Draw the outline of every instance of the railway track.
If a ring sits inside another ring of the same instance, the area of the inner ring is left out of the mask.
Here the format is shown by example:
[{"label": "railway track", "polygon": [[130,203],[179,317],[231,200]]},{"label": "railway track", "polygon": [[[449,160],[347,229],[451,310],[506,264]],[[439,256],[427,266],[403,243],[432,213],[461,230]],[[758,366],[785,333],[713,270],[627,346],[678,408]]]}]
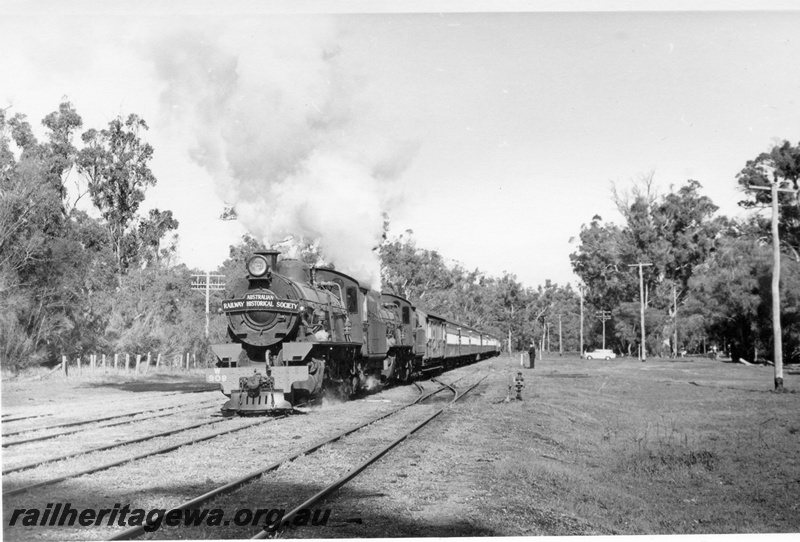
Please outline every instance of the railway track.
[{"label": "railway track", "polygon": [[[5,448],[46,440],[90,430],[96,430],[130,424],[160,418],[171,416],[199,409],[204,409],[219,404],[219,400],[211,400],[192,406],[166,413],[158,414],[130,420],[126,420],[94,427],[87,427],[40,436],[9,442],[1,445]],[[142,414],[140,413],[122,415],[116,418],[124,418]],[[84,425],[99,421],[97,420],[91,420],[78,425]],[[174,406],[158,410],[164,410],[174,408],[179,408],[179,406]],[[37,429],[30,432],[44,430],[42,429]]]},{"label": "railway track", "polygon": [[8,423],[25,420],[42,417],[46,417],[53,416],[52,412],[47,414],[41,414],[11,418],[9,414],[3,415],[2,419],[0,419],[0,423]]},{"label": "railway track", "polygon": [[[88,449],[83,449],[70,453],[55,457],[42,459],[29,463],[18,466],[4,469],[1,475],[5,475],[20,471],[27,470],[43,465],[56,462],[83,455],[112,449],[174,434],[200,427],[215,424],[224,421],[223,417],[218,419],[207,420],[192,424],[127,440]],[[98,429],[117,425],[118,424],[112,424]],[[155,416],[144,420],[150,420],[159,416]]]},{"label": "railway track", "polygon": [[[459,395],[453,386],[454,382],[450,384],[439,383],[440,387],[433,391],[425,393],[423,389],[415,382],[420,395],[413,401],[383,413],[368,420],[339,432],[332,436],[321,439],[302,449],[286,456],[264,467],[240,477],[170,509],[165,514],[175,511],[192,509],[210,500],[233,492],[246,485],[258,480],[264,475],[292,462],[301,457],[312,454],[327,445],[338,441],[366,427],[422,402],[435,395],[449,389],[455,394],[453,400],[430,416],[374,455],[370,459],[351,471],[347,480],[339,479],[336,488],[330,489],[326,494],[336,489],[354,477],[368,466],[376,461],[412,434],[420,429],[443,412],[455,401],[479,384],[483,378]],[[142,535],[153,524],[145,522],[140,526],[132,527],[113,536],[108,540],[129,540]],[[295,513],[301,509],[302,505],[294,510]],[[315,496],[319,499],[325,496]]]},{"label": "railway track", "polygon": [[[202,393],[218,392],[218,387],[210,387],[212,388],[194,390],[163,392],[148,392],[137,395],[137,400],[144,402],[154,401],[163,398]],[[63,411],[59,410],[54,412],[43,412],[35,414],[30,414],[11,412],[0,414],[0,423],[4,424],[9,423],[37,418],[52,417],[61,413]],[[124,397],[108,400],[103,400],[103,409],[122,402],[131,403],[131,397]],[[83,403],[70,403],[73,408],[83,408],[94,404],[90,401],[86,401]],[[45,408],[41,405],[33,408]],[[18,414],[26,414],[21,416]]]},{"label": "railway track", "polygon": [[[179,404],[177,405],[171,405],[118,414],[109,416],[105,416],[83,420],[62,423],[46,426],[27,428],[12,432],[0,435],[3,437],[9,437],[31,432],[78,426],[83,425],[108,421],[121,418],[137,416],[137,415],[183,407],[186,404]],[[4,444],[1,446],[6,447],[11,444]]]},{"label": "railway track", "polygon": [[[114,461],[13,489],[2,493],[2,497],[10,497],[28,492],[43,487],[59,483],[71,479],[105,470],[141,459],[170,452],[180,448],[262,424],[287,417],[289,415],[282,415],[269,418],[260,418],[255,422],[231,429],[222,430],[211,434],[189,439],[130,457]],[[81,450],[56,457],[48,458],[3,470],[1,474],[5,475],[35,468],[44,465],[92,453],[104,451],[175,434],[204,426],[236,420],[238,418],[217,418],[169,430],[94,448]]]},{"label": "railway track", "polygon": [[486,379],[485,375],[460,394],[451,384],[445,384],[454,394],[452,401],[425,418],[413,427],[403,433],[390,443],[380,448],[368,458],[300,504],[295,507],[282,517],[282,521],[275,530],[268,531],[264,529],[255,534],[251,539],[263,539],[276,537],[284,526],[288,525],[301,511],[308,509],[329,496],[342,487],[380,459],[398,445],[439,416],[452,405]]},{"label": "railway track", "polygon": [[[184,441],[154,450],[80,471],[46,480],[26,486],[3,492],[2,497],[8,497],[24,493],[32,490],[51,485],[70,479],[98,472],[145,458],[170,452],[182,447],[190,445],[266,423],[286,417],[285,415],[264,419],[260,419],[253,423],[234,428],[221,431]],[[174,430],[137,439],[124,443],[115,444],[104,448],[105,450],[120,446],[171,434],[215,423],[229,421],[225,419],[212,420]],[[89,452],[82,452],[74,455],[83,455]]]}]

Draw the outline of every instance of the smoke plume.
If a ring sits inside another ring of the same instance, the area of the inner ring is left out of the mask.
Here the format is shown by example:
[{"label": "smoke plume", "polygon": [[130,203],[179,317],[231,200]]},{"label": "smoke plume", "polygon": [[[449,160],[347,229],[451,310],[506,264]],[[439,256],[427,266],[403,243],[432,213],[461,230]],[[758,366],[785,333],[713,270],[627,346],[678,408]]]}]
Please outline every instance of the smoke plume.
[{"label": "smoke plume", "polygon": [[164,84],[160,101],[177,125],[186,127],[183,136],[192,138],[191,158],[213,175],[221,197],[234,207],[241,223],[254,235],[270,245],[289,236],[318,244],[328,261],[372,287],[380,287],[379,262],[373,249],[380,244],[383,231],[383,213],[394,196],[395,182],[417,150],[413,144],[394,141],[386,131],[386,112],[379,107],[380,101],[369,95],[368,77],[361,75],[342,43],[334,19],[323,17],[296,18],[259,19],[244,27],[214,29],[204,33],[186,32],[163,39],[154,50],[157,71]]}]

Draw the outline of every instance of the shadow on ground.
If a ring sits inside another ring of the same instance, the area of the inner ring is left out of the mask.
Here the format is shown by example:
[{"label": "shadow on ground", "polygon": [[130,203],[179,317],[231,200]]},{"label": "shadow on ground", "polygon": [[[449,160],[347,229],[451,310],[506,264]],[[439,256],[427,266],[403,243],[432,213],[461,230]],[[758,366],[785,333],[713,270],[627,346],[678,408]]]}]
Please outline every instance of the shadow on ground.
[{"label": "shadow on ground", "polygon": [[220,388],[216,385],[210,385],[200,376],[158,375],[154,375],[141,379],[133,380],[126,382],[96,382],[88,383],[83,387],[94,388],[111,388],[123,391],[136,393],[151,392],[170,392],[193,393],[211,391],[216,391]]},{"label": "shadow on ground", "polygon": [[[478,520],[459,519],[452,517],[414,518],[420,512],[412,512],[395,502],[380,489],[365,491],[346,486],[330,500],[321,502],[310,508],[321,517],[325,510],[330,510],[326,523],[301,527],[278,521],[281,526],[280,538],[360,538],[498,536],[496,532]],[[276,511],[270,518],[278,518],[321,489],[321,484],[275,481],[265,492],[263,483],[249,484],[237,491],[198,506],[197,511],[203,519],[191,527],[169,527],[165,524],[160,525],[161,537],[172,539],[187,537],[191,539],[224,538],[250,538],[264,527],[264,521],[248,520],[248,511],[240,512],[237,520],[236,511],[249,509],[251,518],[260,509]],[[44,510],[46,502],[52,500],[43,493],[53,493],[57,502],[70,503],[70,509],[111,509],[117,504],[135,509],[139,507],[130,499],[137,489],[113,491],[106,487],[97,492],[86,479],[69,481],[46,489],[35,490],[26,495],[3,499],[4,539],[9,541],[28,540],[35,536],[37,540],[87,539],[106,538],[125,530],[117,524],[110,528],[107,521],[88,527],[80,527],[77,520],[69,527],[69,516],[65,516],[65,524],[60,527],[26,526],[19,520],[11,527],[9,521],[15,507],[22,506]],[[174,505],[212,489],[210,484],[197,483],[177,486],[155,487],[147,491],[147,498]],[[224,519],[220,522],[209,521],[209,516],[214,509],[223,511]]]}]

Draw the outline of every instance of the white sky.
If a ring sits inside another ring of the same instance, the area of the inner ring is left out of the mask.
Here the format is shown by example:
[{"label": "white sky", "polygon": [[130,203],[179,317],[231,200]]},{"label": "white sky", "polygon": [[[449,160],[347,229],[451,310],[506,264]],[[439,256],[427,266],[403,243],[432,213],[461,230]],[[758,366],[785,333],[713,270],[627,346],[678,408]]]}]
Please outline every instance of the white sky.
[{"label": "white sky", "polygon": [[[620,222],[610,198],[610,180],[624,185],[652,170],[662,192],[696,178],[725,215],[738,214],[735,176],[748,160],[771,147],[777,138],[800,143],[800,12],[793,2],[758,3],[761,12],[744,2],[673,4],[706,12],[624,11],[632,5],[661,10],[663,3],[601,3],[608,12],[588,12],[586,3],[557,4],[542,2],[469,3],[249,2],[155,4],[72,2],[68,4],[6,2],[0,28],[0,106],[27,114],[34,126],[67,95],[88,127],[103,128],[114,116],[137,112],[151,126],[145,137],[156,148],[153,169],[159,184],[148,191],[144,208],[171,209],[180,223],[180,258],[190,266],[213,270],[244,231],[242,224],[218,221],[224,197],[246,206],[264,192],[257,178],[275,160],[307,145],[319,150],[318,166],[359,180],[343,186],[353,200],[330,198],[326,183],[288,176],[286,186],[319,191],[321,199],[342,210],[339,217],[374,221],[374,215],[359,215],[358,208],[376,201],[390,215],[392,235],[413,228],[418,245],[499,277],[505,269],[533,288],[547,279],[563,284],[574,280],[567,256],[577,247],[568,243],[594,215]],[[367,187],[358,174],[387,165],[395,177]],[[241,87],[227,95],[225,73],[236,72]],[[435,5],[443,13],[373,13],[377,11],[419,11]],[[256,226],[262,234],[286,223],[272,221]],[[253,215],[276,211],[262,202],[253,205]],[[299,218],[306,232],[329,227],[309,223]],[[317,110],[324,126],[306,126]],[[295,193],[286,205],[306,205]],[[316,48],[336,57],[321,61]],[[275,16],[290,9],[307,15]],[[337,15],[318,15],[320,5]],[[200,166],[198,145],[207,151]],[[213,168],[217,151],[226,157]],[[336,232],[337,239],[347,241],[349,234]]]}]

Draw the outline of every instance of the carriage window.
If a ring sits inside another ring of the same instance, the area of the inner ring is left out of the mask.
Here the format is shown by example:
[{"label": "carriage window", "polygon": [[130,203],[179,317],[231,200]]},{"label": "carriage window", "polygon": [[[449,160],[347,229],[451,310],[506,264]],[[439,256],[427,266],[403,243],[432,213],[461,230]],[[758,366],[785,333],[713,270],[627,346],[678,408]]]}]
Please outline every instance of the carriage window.
[{"label": "carriage window", "polygon": [[409,307],[405,306],[402,309],[402,320],[403,324],[409,324],[410,322],[410,312]]},{"label": "carriage window", "polygon": [[351,286],[346,288],[347,308],[348,313],[354,314],[358,312],[357,295],[357,290],[355,286]]}]

